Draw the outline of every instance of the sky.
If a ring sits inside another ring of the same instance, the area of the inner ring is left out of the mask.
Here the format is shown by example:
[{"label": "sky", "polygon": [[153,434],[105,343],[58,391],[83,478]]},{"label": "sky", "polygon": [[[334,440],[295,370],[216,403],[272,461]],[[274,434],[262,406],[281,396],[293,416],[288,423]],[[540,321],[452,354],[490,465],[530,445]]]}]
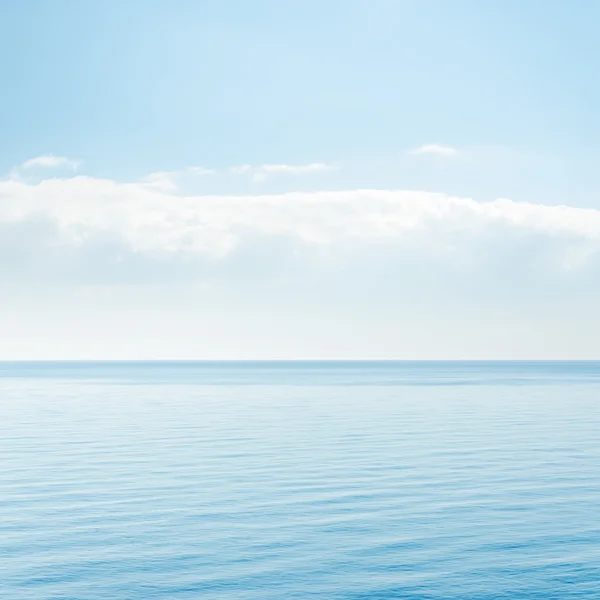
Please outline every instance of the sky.
[{"label": "sky", "polygon": [[491,3],[478,0],[170,0],[31,0],[0,5],[0,359],[600,359],[600,78],[599,3],[591,0],[505,0]]}]

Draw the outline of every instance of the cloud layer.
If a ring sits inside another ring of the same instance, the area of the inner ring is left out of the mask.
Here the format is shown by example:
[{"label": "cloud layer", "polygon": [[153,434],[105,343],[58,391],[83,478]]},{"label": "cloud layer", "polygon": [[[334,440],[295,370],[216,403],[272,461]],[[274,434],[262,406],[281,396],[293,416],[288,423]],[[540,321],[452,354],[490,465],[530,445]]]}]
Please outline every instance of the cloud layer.
[{"label": "cloud layer", "polygon": [[[182,260],[222,261],[258,246],[274,245],[291,256],[318,253],[320,257],[366,256],[376,250],[388,263],[399,255],[417,264],[423,257],[435,255],[446,264],[480,264],[507,256],[513,261],[516,246],[523,252],[517,262],[526,263],[543,254],[546,264],[560,271],[576,270],[595,261],[600,245],[600,210],[520,203],[505,199],[489,202],[419,191],[362,190],[246,196],[193,196],[180,194],[156,174],[148,182],[124,183],[82,176],[63,179],[47,179],[35,184],[12,180],[0,181],[0,258],[4,268],[26,260],[30,268],[54,255],[66,264],[75,257],[94,255],[96,260],[109,262],[138,259],[149,261]],[[274,257],[264,256],[266,270]]]},{"label": "cloud layer", "polygon": [[36,183],[26,180],[0,180],[0,328],[7,343],[0,350],[4,358],[277,357],[529,358],[599,356],[597,306],[600,295],[600,210],[515,202],[504,198],[489,202],[421,191],[367,190],[251,195],[189,195],[170,185],[170,175],[156,173],[143,181],[128,183],[82,176],[46,179]]}]

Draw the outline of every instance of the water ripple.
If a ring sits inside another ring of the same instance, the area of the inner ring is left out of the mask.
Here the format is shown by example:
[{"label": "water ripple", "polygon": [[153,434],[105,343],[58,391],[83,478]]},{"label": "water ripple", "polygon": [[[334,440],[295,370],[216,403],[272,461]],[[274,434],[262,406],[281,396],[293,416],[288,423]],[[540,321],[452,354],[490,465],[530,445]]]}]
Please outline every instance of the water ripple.
[{"label": "water ripple", "polygon": [[259,599],[283,598],[464,600],[596,598],[600,571],[600,471],[600,405],[597,401],[600,367],[595,363],[472,363],[251,365],[49,364],[0,364],[0,483],[2,502],[0,551],[4,595],[18,600]]}]

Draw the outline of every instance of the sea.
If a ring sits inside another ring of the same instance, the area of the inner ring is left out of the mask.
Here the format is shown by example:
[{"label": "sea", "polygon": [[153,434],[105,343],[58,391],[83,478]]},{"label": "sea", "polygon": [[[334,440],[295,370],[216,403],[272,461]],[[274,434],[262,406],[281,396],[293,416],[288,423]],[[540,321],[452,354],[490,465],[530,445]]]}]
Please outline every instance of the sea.
[{"label": "sea", "polygon": [[8,600],[255,600],[288,599],[361,600],[393,599],[414,600],[559,600],[600,598],[600,362],[396,362],[390,361],[196,362],[0,362],[0,598]]}]

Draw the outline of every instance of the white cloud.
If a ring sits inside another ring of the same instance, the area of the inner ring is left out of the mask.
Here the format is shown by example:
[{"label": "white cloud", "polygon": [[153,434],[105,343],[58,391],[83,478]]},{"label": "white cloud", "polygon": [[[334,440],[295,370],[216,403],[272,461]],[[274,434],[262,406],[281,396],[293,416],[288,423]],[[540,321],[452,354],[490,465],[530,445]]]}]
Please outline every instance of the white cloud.
[{"label": "white cloud", "polygon": [[300,165],[280,164],[265,164],[254,166],[248,164],[231,167],[230,172],[236,175],[241,175],[250,174],[254,182],[260,182],[264,181],[272,174],[297,175],[321,172],[333,169],[333,165],[319,162]]},{"label": "white cloud", "polygon": [[175,179],[180,173],[176,171],[160,171],[158,172],[150,173],[143,178],[142,182],[155,189],[166,192],[175,192],[178,188]]},{"label": "white cloud", "polygon": [[257,170],[267,173],[275,173],[298,174],[316,172],[324,171],[332,169],[331,165],[324,163],[309,163],[311,164],[299,165],[277,164],[264,164],[257,167]]},{"label": "white cloud", "polygon": [[214,175],[218,172],[214,169],[207,168],[200,166],[191,166],[186,169],[187,172],[192,174],[201,176],[204,175]]},{"label": "white cloud", "polygon": [[[169,173],[156,173],[144,182],[126,183],[83,176],[34,182],[0,180],[0,269],[5,343],[4,356],[19,357],[61,357],[238,357],[243,345],[243,357],[331,357],[479,358],[599,356],[600,339],[595,317],[600,293],[600,210],[517,202],[504,199],[488,202],[429,192],[393,190],[356,190],[304,193],[206,196],[185,194],[160,183]],[[51,297],[84,287],[90,291],[85,312],[78,298],[67,304]],[[96,296],[102,288],[109,291],[107,298]],[[219,351],[214,340],[226,340]]]},{"label": "white cloud", "polygon": [[600,210],[522,203],[504,199],[487,202],[428,192],[365,190],[246,196],[197,196],[177,194],[170,184],[169,173],[156,173],[139,183],[124,183],[82,176],[65,179],[50,179],[34,184],[11,180],[0,182],[0,227],[3,233],[2,251],[7,257],[24,247],[30,259],[43,258],[49,247],[74,253],[107,241],[121,251],[150,257],[173,256],[224,258],[253,240],[284,239],[299,247],[327,247],[345,252],[350,247],[363,248],[385,244],[412,244],[416,252],[451,252],[469,256],[471,260],[482,260],[481,248],[493,243],[496,253],[512,253],[516,241],[547,239],[558,266],[576,268],[596,255],[600,245]]},{"label": "white cloud", "polygon": [[148,186],[164,192],[176,192],[179,188],[178,182],[182,176],[187,174],[197,176],[203,176],[214,175],[218,171],[198,166],[192,166],[181,170],[167,171],[161,171],[150,173],[143,178],[141,182]]},{"label": "white cloud", "polygon": [[421,155],[426,154],[442,156],[450,157],[459,155],[459,151],[455,148],[438,144],[426,144],[410,151],[410,154]]},{"label": "white cloud", "polygon": [[81,161],[72,159],[65,157],[48,154],[36,157],[25,161],[19,168],[23,170],[36,169],[40,168],[44,169],[64,167],[75,171],[81,165]]},{"label": "white cloud", "polygon": [[[229,167],[226,171],[234,175],[249,175],[253,181],[258,182],[266,180],[270,174],[274,174],[295,175],[319,172],[330,170],[334,167],[328,164],[315,162],[303,165],[273,164],[266,164],[254,166],[249,164],[245,164]],[[185,175],[205,176],[218,174],[219,170],[200,166],[191,166],[180,170],[168,171],[161,171],[148,175],[143,180],[147,182],[153,182],[159,185],[161,181],[165,190],[169,188],[176,189],[175,179]],[[50,159],[57,158],[48,156],[33,160],[47,162],[49,167]],[[171,182],[170,185],[167,179]]]}]

